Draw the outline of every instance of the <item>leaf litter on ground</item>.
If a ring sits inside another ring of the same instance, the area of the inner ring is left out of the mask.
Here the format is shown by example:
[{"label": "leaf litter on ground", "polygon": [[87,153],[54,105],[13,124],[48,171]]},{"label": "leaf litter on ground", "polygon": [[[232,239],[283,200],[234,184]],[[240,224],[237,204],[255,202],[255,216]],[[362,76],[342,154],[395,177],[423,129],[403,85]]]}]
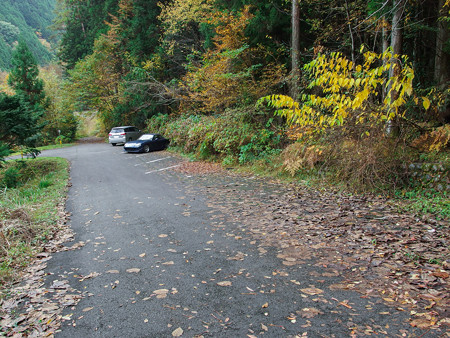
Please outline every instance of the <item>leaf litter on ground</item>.
[{"label": "leaf litter on ground", "polygon": [[[213,181],[214,177],[199,176],[199,180],[205,182],[212,223],[219,229],[227,222],[233,223],[243,232],[251,236],[251,242],[257,244],[261,254],[265,254],[270,246],[279,249],[278,257],[284,266],[297,266],[313,260],[316,265],[327,270],[319,276],[323,278],[340,277],[346,279],[329,287],[335,290],[353,290],[359,292],[363,298],[377,296],[400,311],[410,310],[411,315],[410,326],[433,329],[448,325],[450,309],[450,258],[449,251],[450,233],[448,220],[439,220],[429,216],[419,216],[399,212],[395,205],[387,199],[377,196],[362,196],[331,192],[325,192],[294,184],[287,184],[251,176],[246,177],[230,173],[230,183],[225,183],[223,175],[216,175],[218,182]],[[341,306],[352,307],[344,302],[340,302]]]}]

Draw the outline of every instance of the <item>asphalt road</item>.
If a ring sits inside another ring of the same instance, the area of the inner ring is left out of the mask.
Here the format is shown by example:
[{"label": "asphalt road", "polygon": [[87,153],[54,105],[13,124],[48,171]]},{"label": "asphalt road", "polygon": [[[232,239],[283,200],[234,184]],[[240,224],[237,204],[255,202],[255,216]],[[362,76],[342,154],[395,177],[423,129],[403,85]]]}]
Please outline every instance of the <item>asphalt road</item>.
[{"label": "asphalt road", "polygon": [[[237,178],[221,173],[201,178],[174,170],[183,160],[168,152],[154,152],[146,154],[127,154],[119,147],[96,143],[43,152],[42,156],[62,156],[71,161],[71,186],[66,207],[71,214],[70,224],[75,234],[75,242],[83,241],[85,245],[76,250],[55,253],[48,263],[46,284],[50,285],[56,280],[66,280],[84,295],[78,305],[64,310],[65,320],[57,337],[170,337],[181,334],[185,337],[287,337],[296,336],[319,337],[345,337],[362,334],[382,336],[421,336],[423,332],[410,327],[405,312],[394,311],[377,298],[361,298],[358,292],[328,289],[327,285],[339,282],[339,277],[317,281],[311,272],[321,273],[321,267],[309,260],[305,265],[284,266],[275,248],[262,249],[233,223],[226,221],[226,210],[216,210],[208,204],[210,192],[217,187],[233,183]],[[217,222],[219,215],[224,221]]]}]

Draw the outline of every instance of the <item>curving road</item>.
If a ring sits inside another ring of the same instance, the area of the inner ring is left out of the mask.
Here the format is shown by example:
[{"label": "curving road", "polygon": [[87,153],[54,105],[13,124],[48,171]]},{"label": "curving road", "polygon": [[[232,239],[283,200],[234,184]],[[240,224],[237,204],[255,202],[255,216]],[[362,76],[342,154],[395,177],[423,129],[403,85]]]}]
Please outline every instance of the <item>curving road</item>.
[{"label": "curving road", "polygon": [[[168,337],[181,335],[185,337],[288,337],[292,336],[323,337],[348,337],[359,329],[385,336],[396,336],[404,332],[413,336],[423,334],[408,325],[402,312],[393,311],[377,299],[363,298],[357,292],[327,289],[327,285],[339,282],[339,277],[318,281],[317,274],[324,269],[308,260],[302,265],[283,265],[276,249],[270,247],[262,248],[234,223],[227,221],[227,210],[214,207],[209,203],[212,195],[225,186],[239,185],[238,180],[246,181],[246,188],[251,189],[253,184],[259,188],[266,183],[252,178],[238,178],[223,173],[200,177],[175,170],[183,160],[168,152],[155,152],[141,155],[123,153],[122,148],[103,144],[83,144],[74,147],[44,152],[41,156],[62,156],[71,161],[71,186],[66,208],[72,213],[70,224],[75,233],[75,243],[82,241],[85,245],[76,250],[56,253],[48,263],[46,285],[50,285],[57,280],[66,280],[84,295],[78,305],[64,310],[65,319],[56,337]],[[340,306],[335,300],[346,300],[348,306]]]}]

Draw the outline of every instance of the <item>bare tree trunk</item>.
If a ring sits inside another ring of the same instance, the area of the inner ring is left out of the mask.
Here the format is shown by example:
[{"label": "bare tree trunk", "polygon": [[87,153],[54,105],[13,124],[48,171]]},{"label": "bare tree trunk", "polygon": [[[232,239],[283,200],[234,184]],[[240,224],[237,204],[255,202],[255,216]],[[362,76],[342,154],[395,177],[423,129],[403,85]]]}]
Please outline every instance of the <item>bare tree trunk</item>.
[{"label": "bare tree trunk", "polygon": [[[385,53],[388,49],[390,44],[389,41],[389,33],[388,24],[385,19],[383,19],[382,34],[382,53]],[[386,89],[387,88],[383,87],[382,92],[382,100],[383,102],[386,96]],[[388,60],[384,59],[383,60],[384,65],[386,65]]]},{"label": "bare tree trunk", "polygon": [[[402,23],[402,17],[404,9],[405,0],[394,0],[394,14],[392,22],[391,39],[391,47],[393,51],[394,55],[401,55],[402,53],[403,34]],[[392,69],[396,72],[391,74],[399,73],[401,69],[398,67],[401,67],[399,60],[394,58],[393,62],[394,62],[399,66]]]},{"label": "bare tree trunk", "polygon": [[[448,56],[444,49],[444,44],[448,41],[449,37],[448,30],[448,24],[446,20],[438,21],[438,26],[436,44],[435,67],[434,74],[434,78],[437,85],[440,86],[444,85],[449,78],[448,69]],[[444,0],[439,0],[439,4],[438,8],[440,17],[441,12],[443,9],[445,2]]]},{"label": "bare tree trunk", "polygon": [[[406,0],[394,0],[393,3],[394,13],[392,21],[391,38],[391,47],[394,55],[391,60],[392,66],[390,70],[389,75],[391,77],[400,75],[402,67],[400,60],[396,55],[400,56],[402,53],[403,33],[402,24],[402,18],[404,10],[404,7]],[[396,118],[393,120],[389,121],[387,127],[387,132],[389,135],[396,136],[399,134],[399,126],[398,122]],[[394,92],[391,97],[392,102],[398,98],[398,93]]]},{"label": "bare tree trunk", "polygon": [[299,4],[300,0],[292,0],[292,17],[291,21],[292,27],[292,33],[291,64],[291,83],[290,94],[293,99],[297,100],[299,94],[298,85],[300,77],[300,70],[299,66],[300,60],[299,61],[300,51],[300,13]]},{"label": "bare tree trunk", "polygon": [[353,30],[352,31],[351,23],[350,14],[347,0],[345,0],[345,6],[348,24],[349,31],[351,40],[351,55],[353,64],[355,65],[355,46]]}]

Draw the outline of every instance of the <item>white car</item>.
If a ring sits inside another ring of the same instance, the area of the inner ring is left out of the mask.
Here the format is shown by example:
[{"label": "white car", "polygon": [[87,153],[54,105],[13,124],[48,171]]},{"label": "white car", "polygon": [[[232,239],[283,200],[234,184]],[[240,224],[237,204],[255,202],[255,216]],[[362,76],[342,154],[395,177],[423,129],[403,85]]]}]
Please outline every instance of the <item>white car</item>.
[{"label": "white car", "polygon": [[137,128],[133,126],[119,126],[121,127],[116,127],[112,128],[109,134],[109,143],[113,145],[111,146],[115,146],[119,143],[124,144],[129,141],[137,140],[142,134],[140,130]]}]

